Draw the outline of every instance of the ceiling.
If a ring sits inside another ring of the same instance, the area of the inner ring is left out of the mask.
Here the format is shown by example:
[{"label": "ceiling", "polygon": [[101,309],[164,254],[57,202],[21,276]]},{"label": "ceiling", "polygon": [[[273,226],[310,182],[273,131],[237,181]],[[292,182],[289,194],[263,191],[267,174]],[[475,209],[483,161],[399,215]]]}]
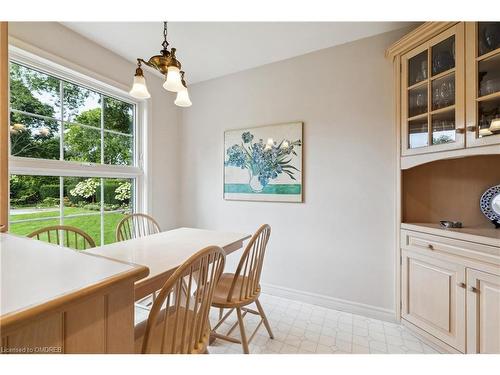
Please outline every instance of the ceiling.
[{"label": "ceiling", "polygon": [[[402,22],[168,22],[168,39],[170,46],[177,48],[177,55],[185,71],[188,83],[194,83],[218,77],[337,45],[404,27],[413,24]],[[163,24],[159,22],[63,22],[65,26],[123,57],[135,63],[137,56],[146,59],[159,52],[163,38]]]}]

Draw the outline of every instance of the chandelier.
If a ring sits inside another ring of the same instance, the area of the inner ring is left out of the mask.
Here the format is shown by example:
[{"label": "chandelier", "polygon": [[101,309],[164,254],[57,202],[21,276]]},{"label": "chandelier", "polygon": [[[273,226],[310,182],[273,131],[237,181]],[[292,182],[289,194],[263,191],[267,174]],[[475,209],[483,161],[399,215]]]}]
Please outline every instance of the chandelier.
[{"label": "chandelier", "polygon": [[133,97],[139,99],[146,99],[151,98],[147,88],[146,83],[141,65],[143,64],[155,69],[165,76],[165,80],[163,86],[166,90],[178,93],[174,103],[178,106],[183,107],[188,107],[192,105],[189,96],[186,82],[184,78],[185,72],[181,70],[181,64],[176,57],[176,48],[172,48],[168,50],[169,43],[167,41],[167,22],[164,22],[164,29],[163,33],[164,39],[161,50],[159,55],[151,56],[148,61],[138,58],[137,61],[137,69],[136,69],[132,88],[129,93]]}]

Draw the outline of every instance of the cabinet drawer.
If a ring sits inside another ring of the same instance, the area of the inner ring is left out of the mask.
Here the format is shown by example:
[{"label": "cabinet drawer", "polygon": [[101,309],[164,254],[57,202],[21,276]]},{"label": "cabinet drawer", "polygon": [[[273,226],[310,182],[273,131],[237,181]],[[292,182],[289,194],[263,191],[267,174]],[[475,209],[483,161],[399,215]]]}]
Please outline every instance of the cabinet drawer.
[{"label": "cabinet drawer", "polygon": [[458,256],[488,263],[496,265],[500,265],[500,247],[497,247],[465,241],[413,231],[405,230],[401,230],[401,248],[403,249],[423,251],[428,254],[435,253],[446,254]]}]

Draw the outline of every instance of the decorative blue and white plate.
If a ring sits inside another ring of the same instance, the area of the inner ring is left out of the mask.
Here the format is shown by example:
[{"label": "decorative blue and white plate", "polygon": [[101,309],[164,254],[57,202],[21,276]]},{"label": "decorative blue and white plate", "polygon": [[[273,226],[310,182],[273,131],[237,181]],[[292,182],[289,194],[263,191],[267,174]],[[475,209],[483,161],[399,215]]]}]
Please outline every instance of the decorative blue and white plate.
[{"label": "decorative blue and white plate", "polygon": [[492,187],[485,191],[481,197],[480,202],[480,206],[481,210],[486,217],[494,224],[496,228],[500,228],[500,184]]}]

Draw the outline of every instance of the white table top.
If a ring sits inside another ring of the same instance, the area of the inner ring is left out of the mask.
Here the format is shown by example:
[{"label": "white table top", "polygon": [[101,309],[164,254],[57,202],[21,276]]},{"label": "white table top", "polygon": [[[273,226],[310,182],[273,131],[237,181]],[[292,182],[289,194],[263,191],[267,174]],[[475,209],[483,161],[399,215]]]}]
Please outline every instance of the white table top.
[{"label": "white table top", "polygon": [[27,309],[75,292],[87,287],[93,286],[119,274],[134,270],[135,266],[98,257],[86,255],[82,252],[75,251],[67,248],[15,235],[0,233],[0,316],[4,317],[9,314]]},{"label": "white table top", "polygon": [[88,253],[96,254],[121,261],[138,264],[148,267],[150,271],[149,275],[145,278],[139,281],[140,282],[153,278],[161,274],[174,270],[192,255],[206,246],[215,245],[226,249],[249,238],[248,234],[222,232],[209,230],[189,228],[180,228],[144,237],[102,246],[87,250]]}]

